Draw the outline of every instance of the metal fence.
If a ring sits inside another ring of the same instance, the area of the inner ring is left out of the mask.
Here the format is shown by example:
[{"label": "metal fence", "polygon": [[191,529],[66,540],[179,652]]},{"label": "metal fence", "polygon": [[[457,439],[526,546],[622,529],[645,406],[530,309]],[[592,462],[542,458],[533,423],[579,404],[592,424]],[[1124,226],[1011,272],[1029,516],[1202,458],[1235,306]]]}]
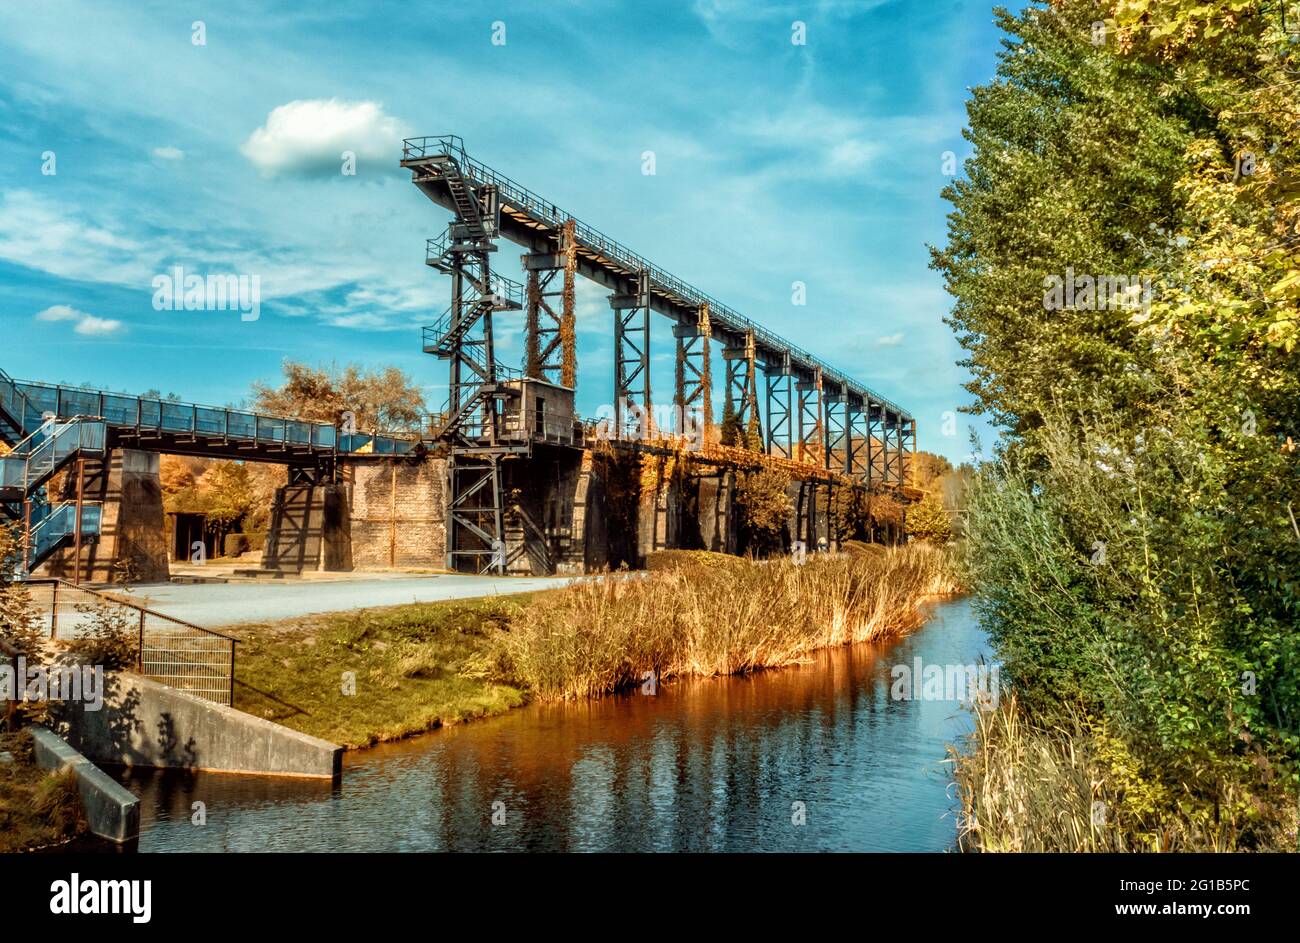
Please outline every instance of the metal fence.
[{"label": "metal fence", "polygon": [[142,676],[217,703],[232,705],[236,639],[180,620],[113,595],[76,586],[59,579],[25,580],[40,616],[42,628],[54,639],[68,639],[82,637],[108,612],[136,637],[136,669]]}]

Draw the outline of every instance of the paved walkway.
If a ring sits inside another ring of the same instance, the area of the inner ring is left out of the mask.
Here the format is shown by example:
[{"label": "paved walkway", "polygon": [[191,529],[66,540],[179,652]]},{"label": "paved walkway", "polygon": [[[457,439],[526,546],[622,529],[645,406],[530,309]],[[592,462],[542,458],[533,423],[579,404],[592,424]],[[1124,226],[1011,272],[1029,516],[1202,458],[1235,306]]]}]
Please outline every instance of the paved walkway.
[{"label": "paved walkway", "polygon": [[291,618],[308,614],[517,593],[561,587],[571,581],[573,577],[503,577],[444,574],[423,576],[385,576],[381,578],[356,578],[348,580],[310,580],[260,583],[252,582],[200,584],[144,584],[132,588],[133,601],[205,628]]}]

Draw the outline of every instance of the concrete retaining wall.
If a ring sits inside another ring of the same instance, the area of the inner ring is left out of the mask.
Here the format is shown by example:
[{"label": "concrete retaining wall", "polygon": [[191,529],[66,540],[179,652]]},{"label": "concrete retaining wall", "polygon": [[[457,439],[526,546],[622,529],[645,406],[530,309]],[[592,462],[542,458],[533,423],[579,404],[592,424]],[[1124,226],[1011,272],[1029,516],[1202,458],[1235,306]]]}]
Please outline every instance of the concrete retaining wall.
[{"label": "concrete retaining wall", "polygon": [[76,773],[80,795],[91,831],[98,836],[121,843],[137,838],[139,834],[140,814],[138,798],[97,767],[87,758],[54,733],[42,726],[32,725],[27,727],[33,738],[35,760],[40,767],[47,770],[73,769]]},{"label": "concrete retaining wall", "polygon": [[228,707],[213,703],[132,674],[110,674],[103,706],[99,711],[85,711],[80,703],[64,704],[56,729],[74,746],[95,761],[130,766],[177,768],[226,772],[338,779],[341,773],[343,747]]}]

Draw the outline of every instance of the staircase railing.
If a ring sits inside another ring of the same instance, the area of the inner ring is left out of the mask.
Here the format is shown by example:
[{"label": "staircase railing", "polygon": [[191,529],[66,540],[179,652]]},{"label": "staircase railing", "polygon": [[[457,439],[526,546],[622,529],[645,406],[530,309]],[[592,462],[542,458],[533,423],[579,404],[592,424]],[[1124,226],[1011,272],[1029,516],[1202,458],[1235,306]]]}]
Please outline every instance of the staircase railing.
[{"label": "staircase railing", "polygon": [[103,454],[106,440],[106,424],[100,421],[75,418],[66,422],[48,420],[14,447],[12,452],[0,458],[0,487],[21,490],[25,496],[45,482],[71,458],[84,453]]},{"label": "staircase railing", "polygon": [[143,676],[216,703],[233,705],[236,640],[230,636],[194,625],[110,594],[75,586],[61,579],[25,580],[42,614],[42,621],[52,638],[76,638],[95,622],[99,609],[114,612],[136,637],[136,671]]},{"label": "staircase railing", "polygon": [[0,426],[8,426],[12,431],[14,441],[21,440],[40,426],[43,421],[41,413],[22,392],[16,382],[0,369]]},{"label": "staircase railing", "polygon": [[[48,505],[41,520],[34,522],[27,535],[27,558],[21,572],[29,572],[36,567],[53,552],[76,535],[77,505],[73,502]],[[102,508],[97,504],[82,504],[81,509],[81,534],[83,538],[97,537],[100,531]]]}]

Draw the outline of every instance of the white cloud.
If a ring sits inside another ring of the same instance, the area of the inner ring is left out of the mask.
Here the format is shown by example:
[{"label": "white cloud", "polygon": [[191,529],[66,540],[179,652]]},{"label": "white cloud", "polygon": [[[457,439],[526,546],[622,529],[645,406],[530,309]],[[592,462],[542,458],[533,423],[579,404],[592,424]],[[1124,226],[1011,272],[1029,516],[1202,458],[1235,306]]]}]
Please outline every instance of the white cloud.
[{"label": "white cloud", "polygon": [[54,305],[38,313],[35,317],[40,321],[56,321],[77,320],[87,315],[70,306],[64,305]]},{"label": "white cloud", "polygon": [[899,346],[904,341],[906,336],[904,332],[901,332],[879,337],[875,340],[875,346],[879,348],[890,348]]},{"label": "white cloud", "polygon": [[105,336],[117,333],[123,328],[123,323],[119,320],[102,318],[88,314],[78,322],[75,328],[76,333],[89,336]]},{"label": "white cloud", "polygon": [[365,164],[372,162],[387,170],[397,165],[401,140],[411,132],[401,121],[384,113],[382,104],[374,101],[350,102],[317,99],[293,101],[271,110],[263,127],[256,128],[241,147],[241,152],[268,177],[280,175],[321,176],[340,174],[344,151],[356,154],[358,176],[364,172]]},{"label": "white cloud", "polygon": [[36,314],[36,320],[46,322],[75,322],[74,332],[86,336],[107,336],[120,332],[124,326],[120,320],[103,318],[81,311],[68,305],[53,305]]},{"label": "white cloud", "polygon": [[177,161],[183,159],[184,153],[182,150],[173,146],[165,146],[154,148],[151,153],[156,158],[168,161]]}]

